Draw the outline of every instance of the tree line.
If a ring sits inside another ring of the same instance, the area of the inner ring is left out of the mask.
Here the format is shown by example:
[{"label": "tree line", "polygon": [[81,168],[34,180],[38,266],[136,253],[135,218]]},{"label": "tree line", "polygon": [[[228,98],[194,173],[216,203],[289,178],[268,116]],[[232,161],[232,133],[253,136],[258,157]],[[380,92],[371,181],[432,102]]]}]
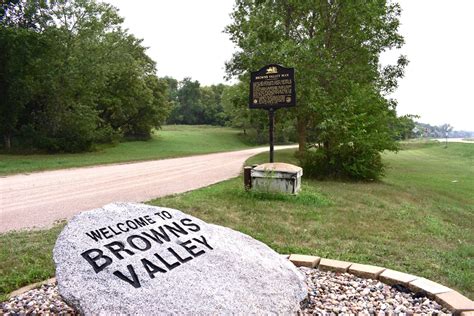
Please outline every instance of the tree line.
[{"label": "tree line", "polygon": [[153,131],[163,124],[192,124],[229,125],[230,115],[223,109],[222,96],[227,86],[223,84],[203,86],[196,80],[189,78],[179,81],[171,77],[157,78],[155,63],[147,55],[141,41],[122,28],[123,20],[113,6],[91,0],[57,1],[10,0],[0,3],[0,130],[3,140],[1,146],[7,150],[11,148],[55,152],[79,152],[93,149],[95,144],[116,142],[122,139],[148,139]]},{"label": "tree line", "polygon": [[31,148],[56,152],[60,151],[73,152],[90,150],[94,144],[113,142],[124,137],[145,139],[149,137],[153,128],[159,128],[169,114],[171,107],[166,95],[167,83],[156,76],[155,62],[148,57],[141,41],[122,28],[123,19],[117,14],[117,10],[109,4],[86,0],[58,1],[7,0],[0,5],[0,132],[3,137],[3,145],[7,150],[13,146],[21,148]]},{"label": "tree line", "polygon": [[469,138],[474,137],[474,132],[472,131],[455,130],[450,124],[444,124],[437,126],[419,122],[415,122],[412,131],[412,138],[446,138],[444,137],[452,138]]},{"label": "tree line", "polygon": [[6,149],[14,146],[59,151],[88,151],[97,143],[112,142],[125,138],[149,139],[153,129],[165,124],[202,124],[236,126],[256,142],[263,143],[267,140],[268,117],[266,111],[248,110],[249,74],[271,62],[295,68],[298,104],[294,109],[278,111],[276,118],[277,142],[294,141],[299,143],[298,159],[309,177],[348,177],[360,179],[376,179],[385,171],[380,154],[386,150],[398,150],[396,140],[410,137],[414,127],[413,116],[396,117],[396,101],[387,96],[397,88],[397,80],[402,77],[408,60],[402,55],[394,65],[380,66],[379,57],[384,50],[402,47],[404,40],[399,30],[400,5],[391,1],[342,1],[338,0],[272,1],[236,0],[231,23],[225,30],[238,49],[226,65],[227,77],[237,79],[237,84],[204,86],[188,77],[180,81],[170,77],[158,78],[154,62],[147,55],[141,41],[122,28],[122,19],[112,5],[92,0],[60,0],[54,1],[8,0],[0,5],[0,128]]},{"label": "tree line", "polygon": [[188,77],[180,81],[170,77],[163,78],[168,84],[168,100],[172,103],[173,108],[167,120],[167,124],[189,124],[194,125],[203,124],[224,126],[228,121],[228,115],[224,111],[222,100],[223,91],[229,86],[222,84],[207,86],[201,86],[199,82]]}]

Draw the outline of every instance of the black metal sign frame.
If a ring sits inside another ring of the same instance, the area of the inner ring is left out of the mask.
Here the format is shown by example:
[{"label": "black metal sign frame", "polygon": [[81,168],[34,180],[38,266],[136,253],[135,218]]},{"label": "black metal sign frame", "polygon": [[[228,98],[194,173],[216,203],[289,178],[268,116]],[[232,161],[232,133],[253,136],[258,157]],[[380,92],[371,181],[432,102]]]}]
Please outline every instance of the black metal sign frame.
[{"label": "black metal sign frame", "polygon": [[249,103],[249,109],[263,109],[268,110],[269,118],[269,132],[270,154],[270,162],[274,163],[274,123],[275,111],[280,108],[296,107],[296,96],[294,76],[294,68],[286,68],[277,64],[271,64],[263,67],[259,70],[251,73]]},{"label": "black metal sign frame", "polygon": [[251,72],[249,106],[252,109],[258,108],[265,109],[273,108],[274,109],[292,107],[296,105],[296,98],[294,76],[294,68],[288,68],[275,64],[270,64],[255,72]]}]

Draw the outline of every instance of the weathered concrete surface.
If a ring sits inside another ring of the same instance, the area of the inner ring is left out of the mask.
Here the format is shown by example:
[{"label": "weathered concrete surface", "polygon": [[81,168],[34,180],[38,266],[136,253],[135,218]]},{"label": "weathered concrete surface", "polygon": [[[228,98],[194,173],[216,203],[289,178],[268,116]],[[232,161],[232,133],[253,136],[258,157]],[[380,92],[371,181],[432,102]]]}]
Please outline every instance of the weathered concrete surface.
[{"label": "weathered concrete surface", "polygon": [[244,234],[225,227],[209,224],[177,210],[133,203],[115,203],[74,216],[59,236],[54,249],[54,257],[59,292],[67,302],[86,315],[290,315],[299,310],[300,303],[308,294],[303,275],[290,262],[264,244]]},{"label": "weathered concrete surface", "polygon": [[301,167],[286,163],[265,163],[257,166],[251,170],[252,191],[253,190],[264,192],[275,192],[291,194],[297,194],[301,188],[301,177],[303,174],[303,170]]},{"label": "weathered concrete surface", "polygon": [[[140,202],[167,195],[184,192],[206,186],[237,176],[241,170],[244,161],[255,154],[268,151],[268,147],[261,147],[246,150],[143,162],[136,163],[108,165],[92,167],[68,169],[0,177],[0,233],[13,230],[37,227],[48,227],[58,220],[71,218],[75,214],[85,210],[96,208],[115,201]],[[276,149],[294,148],[296,146],[277,146]]]}]

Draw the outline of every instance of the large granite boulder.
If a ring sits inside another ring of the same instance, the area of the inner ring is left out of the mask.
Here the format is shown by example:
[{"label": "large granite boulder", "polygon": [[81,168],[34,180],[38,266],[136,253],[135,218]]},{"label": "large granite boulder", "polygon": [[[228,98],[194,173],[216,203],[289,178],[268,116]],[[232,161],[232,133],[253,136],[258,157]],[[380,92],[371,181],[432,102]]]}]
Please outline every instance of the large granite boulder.
[{"label": "large granite boulder", "polygon": [[58,238],[54,250],[54,259],[56,266],[56,276],[61,296],[70,304],[86,315],[93,314],[265,314],[271,313],[284,314],[296,312],[307,293],[303,277],[290,262],[262,243],[248,236],[228,228],[210,224],[177,210],[134,203],[115,203],[77,215],[71,219]]}]

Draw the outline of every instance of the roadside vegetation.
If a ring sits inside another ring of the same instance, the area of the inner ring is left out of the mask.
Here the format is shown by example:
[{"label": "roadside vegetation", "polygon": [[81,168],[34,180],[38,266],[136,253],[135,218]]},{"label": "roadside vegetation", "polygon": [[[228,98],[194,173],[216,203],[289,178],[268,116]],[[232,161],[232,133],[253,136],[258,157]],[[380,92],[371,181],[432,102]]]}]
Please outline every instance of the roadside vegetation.
[{"label": "roadside vegetation", "polygon": [[[383,181],[363,182],[321,181],[309,180],[303,176],[303,191],[297,196],[291,196],[245,192],[241,177],[188,193],[152,200],[151,204],[176,208],[209,222],[233,228],[264,242],[280,253],[300,253],[383,266],[425,277],[453,288],[474,299],[474,197],[471,192],[474,185],[474,171],[473,167],[474,147],[470,144],[449,144],[447,149],[440,143],[411,143],[402,144],[403,149],[397,153],[388,153],[383,155],[384,162],[388,165],[387,174]],[[54,276],[52,250],[63,223],[51,229],[27,232],[13,232],[0,235],[0,300],[5,299],[8,293],[24,285]],[[276,161],[295,162],[294,151],[276,151]],[[261,154],[250,159],[247,164],[267,162],[267,154]]]},{"label": "roadside vegetation", "polygon": [[7,0],[0,3],[0,94],[0,132],[4,149],[40,150],[50,152],[77,152],[88,151],[96,144],[111,143],[124,138],[149,139],[153,128],[160,128],[172,108],[166,97],[167,85],[166,81],[156,76],[155,62],[148,56],[141,40],[136,38],[123,27],[123,21],[115,8],[105,2],[81,0],[71,1],[53,1]]},{"label": "roadside vegetation", "polygon": [[103,164],[179,157],[192,155],[235,150],[248,148],[252,145],[243,137],[237,129],[222,127],[200,126],[168,125],[159,130],[154,132],[151,139],[147,141],[124,141],[115,146],[102,145],[97,151],[72,154],[57,154],[53,155],[43,154],[18,155],[10,154],[0,154],[0,175],[66,168],[87,166]]}]

